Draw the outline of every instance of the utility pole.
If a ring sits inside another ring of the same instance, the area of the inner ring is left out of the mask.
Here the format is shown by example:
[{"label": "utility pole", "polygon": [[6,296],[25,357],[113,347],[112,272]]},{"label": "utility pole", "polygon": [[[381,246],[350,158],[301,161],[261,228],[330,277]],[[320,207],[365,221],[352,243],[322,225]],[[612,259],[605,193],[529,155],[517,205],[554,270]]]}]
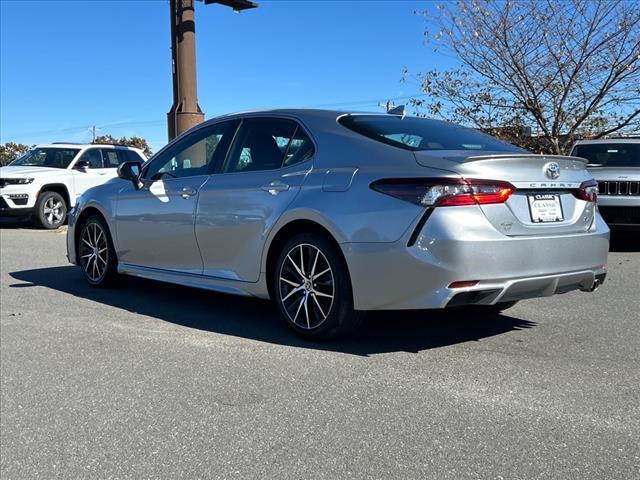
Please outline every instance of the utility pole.
[{"label": "utility pole", "polygon": [[96,135],[96,131],[101,129],[99,128],[97,128],[94,124],[93,126],[88,128],[88,129],[92,134],[92,143],[95,143]]},{"label": "utility pole", "polygon": [[[173,94],[173,104],[167,115],[168,119],[168,134],[170,140],[204,120],[204,114],[198,104],[197,93],[195,43],[195,0],[170,0],[171,33]],[[257,7],[257,4],[248,0],[204,0],[205,4],[218,3],[228,6],[237,11]]]},{"label": "utility pole", "polygon": [[169,139],[173,139],[181,133],[196,125],[204,120],[204,114],[198,105],[196,75],[195,36],[195,15],[194,6],[195,0],[170,0],[171,19],[172,53],[173,103],[168,115]]}]

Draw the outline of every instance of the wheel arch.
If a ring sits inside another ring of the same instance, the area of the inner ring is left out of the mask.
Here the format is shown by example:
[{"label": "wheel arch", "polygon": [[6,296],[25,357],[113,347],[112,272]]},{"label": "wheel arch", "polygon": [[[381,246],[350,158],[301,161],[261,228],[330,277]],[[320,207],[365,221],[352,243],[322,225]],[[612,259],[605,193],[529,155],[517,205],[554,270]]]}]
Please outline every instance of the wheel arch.
[{"label": "wheel arch", "polygon": [[284,246],[288,240],[301,233],[315,233],[322,236],[333,244],[343,259],[349,272],[348,263],[340,245],[339,237],[327,226],[317,221],[306,218],[296,218],[282,224],[272,236],[267,248],[267,253],[264,259],[264,266],[265,278],[269,296],[273,299],[273,276],[280,251]]},{"label": "wheel arch", "polygon": [[46,184],[41,187],[38,193],[38,199],[42,193],[49,192],[56,192],[62,196],[66,204],[67,210],[68,210],[73,206],[71,203],[71,197],[67,185],[60,183],[53,183],[49,184]]},{"label": "wheel arch", "polygon": [[78,244],[83,225],[87,218],[91,216],[97,216],[101,217],[107,226],[112,242],[114,238],[113,232],[111,231],[111,227],[106,215],[97,207],[93,205],[85,207],[75,220],[74,237],[74,243],[75,249],[76,261],[78,261]]}]

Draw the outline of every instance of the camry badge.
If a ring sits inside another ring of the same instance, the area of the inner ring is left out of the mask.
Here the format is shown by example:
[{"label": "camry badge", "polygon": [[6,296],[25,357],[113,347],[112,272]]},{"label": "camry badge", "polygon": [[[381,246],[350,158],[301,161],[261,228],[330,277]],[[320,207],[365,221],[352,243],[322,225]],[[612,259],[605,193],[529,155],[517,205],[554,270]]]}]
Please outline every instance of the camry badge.
[{"label": "camry badge", "polygon": [[548,162],[544,167],[544,172],[547,177],[551,179],[557,179],[560,175],[560,167],[558,163],[554,162]]}]

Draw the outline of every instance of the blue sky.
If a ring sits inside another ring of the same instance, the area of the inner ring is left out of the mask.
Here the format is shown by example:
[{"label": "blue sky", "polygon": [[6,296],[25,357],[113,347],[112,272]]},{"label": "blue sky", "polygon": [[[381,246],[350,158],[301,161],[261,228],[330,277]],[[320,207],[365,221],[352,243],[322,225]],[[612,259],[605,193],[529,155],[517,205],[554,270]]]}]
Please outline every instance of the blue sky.
[{"label": "blue sky", "polygon": [[[30,144],[64,140],[81,142],[90,140],[89,125],[98,125],[100,134],[139,135],[148,139],[155,151],[166,142],[166,114],[171,104],[169,14],[167,0],[113,1],[24,1],[0,0],[0,142],[13,141]],[[196,4],[199,102],[207,118],[223,113],[254,108],[287,107],[346,107],[375,111],[377,101],[414,94],[419,90],[416,84],[400,83],[403,66],[414,71],[446,66],[450,60],[434,53],[423,42],[424,20],[413,12],[425,6],[425,2],[399,1],[306,1],[262,0],[258,9],[237,13],[218,5]]]}]

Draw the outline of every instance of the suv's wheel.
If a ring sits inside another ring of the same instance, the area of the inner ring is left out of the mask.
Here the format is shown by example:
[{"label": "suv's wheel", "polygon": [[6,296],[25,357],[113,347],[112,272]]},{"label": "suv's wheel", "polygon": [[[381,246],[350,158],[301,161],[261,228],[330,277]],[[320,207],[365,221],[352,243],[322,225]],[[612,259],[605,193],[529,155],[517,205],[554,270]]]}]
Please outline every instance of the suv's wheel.
[{"label": "suv's wheel", "polygon": [[38,226],[45,229],[57,229],[64,223],[67,213],[67,206],[65,200],[59,193],[52,191],[46,191],[40,194],[36,203],[35,219]]},{"label": "suv's wheel", "polygon": [[298,334],[308,339],[323,340],[345,334],[355,329],[361,322],[364,313],[354,311],[351,284],[347,267],[344,260],[333,244],[320,235],[312,234],[300,234],[288,241],[280,254],[274,274],[273,283],[274,296],[282,318]]},{"label": "suv's wheel", "polygon": [[101,288],[109,285],[117,275],[117,264],[115,252],[108,228],[104,220],[98,216],[91,216],[82,224],[78,244],[78,263],[82,269],[83,275],[86,281],[93,286]]}]

